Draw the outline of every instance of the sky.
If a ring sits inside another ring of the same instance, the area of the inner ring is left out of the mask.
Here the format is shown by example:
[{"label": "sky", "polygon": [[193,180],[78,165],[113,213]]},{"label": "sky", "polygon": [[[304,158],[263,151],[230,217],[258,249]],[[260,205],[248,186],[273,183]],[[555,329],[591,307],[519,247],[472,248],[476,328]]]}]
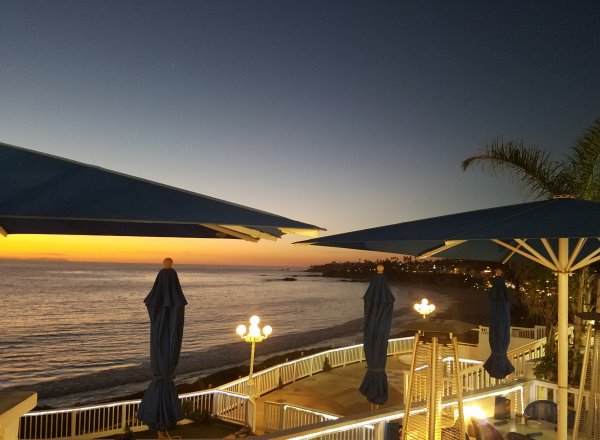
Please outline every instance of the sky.
[{"label": "sky", "polygon": [[[566,156],[577,137],[600,115],[600,3],[596,1],[561,2],[521,1],[260,1],[82,1],[0,0],[0,141],[137,176],[326,227],[324,235],[470,210],[522,202],[527,199],[513,179],[460,168],[461,161],[495,139],[522,141],[549,149],[557,160]],[[349,250],[292,246],[303,236],[288,236],[276,243],[223,240],[25,236],[0,237],[0,258],[56,258],[87,261],[153,262],[169,255],[181,263],[302,266],[332,261],[379,258],[383,255]]]}]

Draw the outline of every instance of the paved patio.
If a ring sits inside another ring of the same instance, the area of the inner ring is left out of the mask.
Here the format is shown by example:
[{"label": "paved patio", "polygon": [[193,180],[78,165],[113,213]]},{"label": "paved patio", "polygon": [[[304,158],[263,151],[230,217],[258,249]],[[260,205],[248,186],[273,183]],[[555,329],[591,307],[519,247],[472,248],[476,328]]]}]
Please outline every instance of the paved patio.
[{"label": "paved patio", "polygon": [[[347,416],[371,410],[371,405],[359,391],[366,369],[366,363],[363,362],[333,369],[327,372],[319,373],[286,386],[279,390],[273,391],[257,399],[257,433],[263,433],[264,401],[287,403],[342,416]],[[388,401],[382,408],[399,405],[403,403],[404,376],[401,371],[408,370],[409,366],[399,361],[399,357],[388,357],[386,369],[388,375],[389,397]]]}]

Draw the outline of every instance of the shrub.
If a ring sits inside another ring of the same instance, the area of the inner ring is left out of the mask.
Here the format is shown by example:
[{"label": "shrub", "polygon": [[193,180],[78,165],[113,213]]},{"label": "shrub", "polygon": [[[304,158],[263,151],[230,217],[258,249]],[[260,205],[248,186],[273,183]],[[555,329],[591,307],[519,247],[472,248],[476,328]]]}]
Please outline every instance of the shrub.
[{"label": "shrub", "polygon": [[205,425],[211,425],[214,421],[214,416],[208,410],[194,409],[192,402],[188,401],[182,404],[183,413],[185,418]]}]

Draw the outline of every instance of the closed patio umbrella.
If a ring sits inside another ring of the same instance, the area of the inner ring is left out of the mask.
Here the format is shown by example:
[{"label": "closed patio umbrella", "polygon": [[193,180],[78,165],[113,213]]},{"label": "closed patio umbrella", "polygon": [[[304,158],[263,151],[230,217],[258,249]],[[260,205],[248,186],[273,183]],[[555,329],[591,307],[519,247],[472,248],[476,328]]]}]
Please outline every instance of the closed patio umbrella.
[{"label": "closed patio umbrella", "polygon": [[371,282],[364,296],[364,350],[367,363],[367,370],[359,390],[373,405],[382,405],[388,401],[388,384],[385,369],[387,357],[387,349],[393,313],[394,297],[390,289],[386,278],[383,274],[383,266],[378,264],[377,273]]},{"label": "closed patio umbrella", "polygon": [[499,274],[492,279],[492,286],[489,293],[490,303],[489,340],[491,350],[491,354],[482,367],[493,377],[499,379],[503,379],[514,371],[514,367],[510,362],[507,356],[507,351],[510,341],[510,304],[504,276]]},{"label": "closed patio umbrella", "polygon": [[570,197],[556,197],[547,200],[459,213],[339,234],[301,242],[307,244],[413,255],[422,258],[435,257],[506,262],[510,259],[527,259],[549,268],[558,275],[558,425],[557,438],[567,438],[568,382],[568,278],[570,273],[600,260],[600,203],[575,199]]},{"label": "closed patio umbrella", "polygon": [[173,379],[175,370],[179,359],[182,342],[184,323],[184,308],[187,303],[181,288],[177,273],[171,266],[173,260],[165,259],[164,268],[160,270],[151,291],[144,300],[150,319],[150,355],[153,378],[143,396],[138,413],[138,419],[146,423],[149,427],[158,431],[165,431],[174,427],[184,416]]}]

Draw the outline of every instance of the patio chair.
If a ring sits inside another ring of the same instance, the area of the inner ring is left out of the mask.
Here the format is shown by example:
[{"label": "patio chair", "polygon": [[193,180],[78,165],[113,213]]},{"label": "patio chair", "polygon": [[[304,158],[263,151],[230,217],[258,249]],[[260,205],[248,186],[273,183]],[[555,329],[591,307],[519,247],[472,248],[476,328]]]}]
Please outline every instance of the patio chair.
[{"label": "patio chair", "polygon": [[530,439],[532,438],[527,435],[519,433],[513,432],[509,432],[506,437],[506,440],[532,440]]},{"label": "patio chair", "polygon": [[494,426],[483,420],[480,420],[473,417],[471,420],[474,428],[476,440],[504,440],[502,435]]},{"label": "patio chair", "polygon": [[524,412],[525,416],[529,419],[538,420],[543,420],[552,423],[557,424],[557,405],[555,402],[548,400],[537,400],[527,405]]}]

